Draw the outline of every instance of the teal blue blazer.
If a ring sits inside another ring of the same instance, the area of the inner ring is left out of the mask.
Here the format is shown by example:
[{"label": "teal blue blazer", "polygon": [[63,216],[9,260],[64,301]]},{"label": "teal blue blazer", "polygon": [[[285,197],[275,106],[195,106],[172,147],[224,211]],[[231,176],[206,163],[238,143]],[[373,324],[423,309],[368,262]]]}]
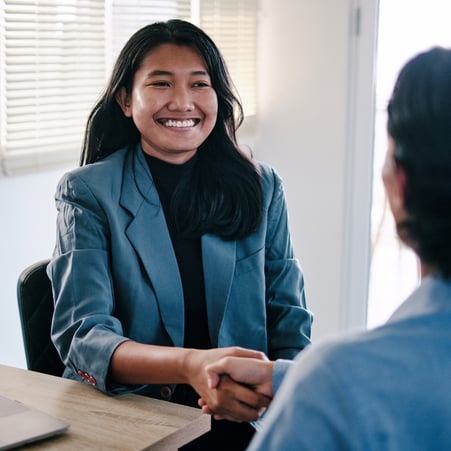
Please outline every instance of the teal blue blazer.
[{"label": "teal blue blazer", "polygon": [[[101,390],[112,394],[135,390],[161,399],[162,386],[116,386],[109,383],[107,377],[111,357],[118,345],[127,340],[156,345],[184,347],[184,303],[182,285],[175,256],[158,194],[141,148],[136,148],[119,150],[101,161],[78,168],[64,175],[58,185],[56,193],[57,219],[57,234],[55,250],[47,271],[52,283],[55,306],[52,328],[52,339],[66,367],[64,376],[89,382]],[[206,233],[201,239],[209,336],[214,347],[239,346],[263,351],[270,359],[283,358],[291,359],[309,343],[312,317],[305,304],[303,275],[298,260],[294,257],[288,226],[286,204],[281,181],[275,171],[260,162],[264,195],[263,218],[257,231],[244,239],[237,241],[225,241],[217,236]]]}]

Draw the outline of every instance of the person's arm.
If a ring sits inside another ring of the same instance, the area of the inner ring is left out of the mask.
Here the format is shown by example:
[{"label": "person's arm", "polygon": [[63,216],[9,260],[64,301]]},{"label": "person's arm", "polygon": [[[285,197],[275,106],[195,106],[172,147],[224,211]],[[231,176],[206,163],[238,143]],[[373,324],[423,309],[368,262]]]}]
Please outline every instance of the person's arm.
[{"label": "person's arm", "polygon": [[329,341],[319,345],[313,346],[299,354],[298,358],[291,364],[273,401],[258,426],[258,430],[246,451],[305,451],[315,449],[315,451],[354,450],[368,449],[368,442],[362,439],[369,427],[374,427],[374,416],[368,408],[368,374],[364,372],[361,378],[349,377],[350,368],[361,366],[355,358],[361,354],[346,346],[335,345],[336,341]]},{"label": "person's arm", "polygon": [[243,416],[254,419],[258,418],[258,412],[269,404],[270,399],[262,393],[258,393],[227,378],[221,382],[221,390],[210,387],[206,367],[216,362],[229,356],[234,356],[228,358],[246,358],[256,362],[266,360],[266,356],[262,352],[236,347],[230,347],[205,350],[176,348],[142,344],[131,341],[126,341],[118,346],[112,357],[110,365],[109,378],[111,382],[121,384],[158,384],[163,383],[188,384],[192,386],[202,399],[225,417],[237,420]]},{"label": "person's arm", "polygon": [[274,170],[271,168],[264,179],[265,192],[271,193],[271,197],[265,201],[269,203],[267,207],[267,228],[265,242],[265,270],[268,349],[268,356],[270,360],[285,359],[294,359],[300,351],[310,344],[312,317],[306,306],[303,274],[298,259],[295,257],[290,234],[287,208],[282,180]]}]

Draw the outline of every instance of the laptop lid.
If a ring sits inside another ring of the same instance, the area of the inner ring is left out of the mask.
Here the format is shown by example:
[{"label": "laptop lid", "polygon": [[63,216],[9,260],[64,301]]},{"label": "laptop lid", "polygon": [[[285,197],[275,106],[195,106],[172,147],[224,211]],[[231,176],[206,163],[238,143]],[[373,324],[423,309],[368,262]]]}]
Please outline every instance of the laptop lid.
[{"label": "laptop lid", "polygon": [[8,449],[65,432],[69,427],[68,423],[53,417],[39,410],[30,407],[18,401],[13,400],[0,396],[0,450]]}]

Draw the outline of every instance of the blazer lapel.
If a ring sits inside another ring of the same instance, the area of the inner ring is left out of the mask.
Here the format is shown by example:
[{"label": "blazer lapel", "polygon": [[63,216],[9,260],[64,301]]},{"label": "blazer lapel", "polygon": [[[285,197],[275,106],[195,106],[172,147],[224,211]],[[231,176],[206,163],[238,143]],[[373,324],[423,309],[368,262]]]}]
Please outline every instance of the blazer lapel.
[{"label": "blazer lapel", "polygon": [[202,236],[202,250],[204,274],[204,279],[207,309],[207,313],[209,322],[209,330],[211,342],[215,348],[218,344],[218,336],[230,290],[232,280],[235,268],[236,250],[236,241],[225,241],[214,235],[208,235]]},{"label": "blazer lapel", "polygon": [[134,218],[126,229],[125,233],[139,256],[150,279],[155,292],[163,323],[175,346],[184,346],[184,303],[183,290],[176,259],[159,198],[148,167],[142,152],[138,148],[133,152],[131,152],[124,169],[124,181],[120,204],[131,212]]}]

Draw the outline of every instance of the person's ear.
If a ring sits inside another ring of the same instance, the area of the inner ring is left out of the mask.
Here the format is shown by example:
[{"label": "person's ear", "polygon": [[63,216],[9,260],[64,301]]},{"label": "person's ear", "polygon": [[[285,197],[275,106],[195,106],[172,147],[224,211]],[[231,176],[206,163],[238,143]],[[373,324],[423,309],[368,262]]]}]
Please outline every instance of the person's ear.
[{"label": "person's ear", "polygon": [[130,117],[132,116],[131,103],[130,94],[128,94],[125,88],[126,87],[121,87],[119,91],[117,92],[115,97],[117,102],[121,108],[123,112],[126,117]]},{"label": "person's ear", "polygon": [[397,165],[395,172],[394,189],[392,193],[391,204],[393,212],[395,219],[404,217],[406,213],[405,212],[405,196],[407,184],[407,178],[405,170],[400,166]]}]

